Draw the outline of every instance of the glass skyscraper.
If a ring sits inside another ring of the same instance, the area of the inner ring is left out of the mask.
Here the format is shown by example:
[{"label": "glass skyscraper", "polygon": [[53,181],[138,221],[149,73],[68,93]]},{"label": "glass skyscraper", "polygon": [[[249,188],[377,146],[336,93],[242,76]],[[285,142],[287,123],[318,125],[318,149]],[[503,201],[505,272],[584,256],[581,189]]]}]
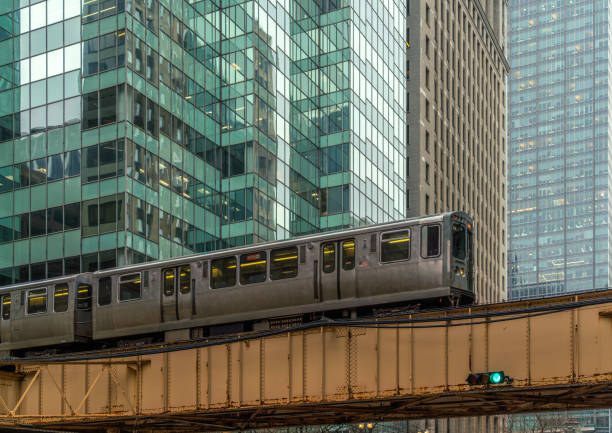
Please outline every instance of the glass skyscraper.
[{"label": "glass skyscraper", "polygon": [[[608,287],[610,283],[610,238],[609,233],[611,157],[610,104],[610,9],[608,0],[509,0],[508,47],[511,70],[509,82],[508,243],[508,289],[511,300]],[[552,417],[573,420],[585,431],[610,432],[610,410],[551,413]]]},{"label": "glass skyscraper", "polygon": [[608,287],[611,276],[609,218],[611,206],[610,197],[610,108],[609,80],[611,71],[609,49],[610,31],[609,0],[510,0],[509,5],[508,45],[511,68],[509,87],[509,149],[508,282],[510,298],[522,298]]},{"label": "glass skyscraper", "polygon": [[0,2],[0,284],[32,280],[293,236],[312,232],[401,218],[405,215],[406,56],[405,51],[406,9],[402,2],[335,0],[4,0]]}]

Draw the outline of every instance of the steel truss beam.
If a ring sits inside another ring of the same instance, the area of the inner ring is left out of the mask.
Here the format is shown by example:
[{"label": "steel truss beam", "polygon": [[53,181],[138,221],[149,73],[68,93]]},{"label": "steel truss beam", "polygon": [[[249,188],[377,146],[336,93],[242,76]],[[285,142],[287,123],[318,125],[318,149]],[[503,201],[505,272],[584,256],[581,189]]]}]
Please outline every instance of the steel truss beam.
[{"label": "steel truss beam", "polygon": [[[79,431],[130,428],[159,431],[210,431],[432,417],[447,417],[612,407],[612,290],[600,293],[415,314],[402,321],[326,326],[216,344],[185,347],[156,346],[155,352],[111,352],[92,359],[23,362],[15,359],[3,363],[15,373],[0,372],[0,427],[17,429],[23,423],[43,428]],[[511,385],[469,387],[465,380],[469,373],[503,370],[515,380]],[[123,358],[110,358],[120,353]]]}]

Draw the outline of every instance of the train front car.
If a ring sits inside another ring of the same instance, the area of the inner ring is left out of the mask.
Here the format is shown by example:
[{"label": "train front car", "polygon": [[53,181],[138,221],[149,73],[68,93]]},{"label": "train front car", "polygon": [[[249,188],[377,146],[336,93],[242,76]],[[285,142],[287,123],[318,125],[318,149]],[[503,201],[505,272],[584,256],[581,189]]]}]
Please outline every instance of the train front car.
[{"label": "train front car", "polygon": [[462,304],[471,303],[475,297],[474,293],[473,272],[473,223],[470,217],[461,211],[446,215],[448,219],[445,223],[445,236],[447,247],[447,251],[448,263],[446,271],[447,284],[451,289],[455,298],[455,302]]}]

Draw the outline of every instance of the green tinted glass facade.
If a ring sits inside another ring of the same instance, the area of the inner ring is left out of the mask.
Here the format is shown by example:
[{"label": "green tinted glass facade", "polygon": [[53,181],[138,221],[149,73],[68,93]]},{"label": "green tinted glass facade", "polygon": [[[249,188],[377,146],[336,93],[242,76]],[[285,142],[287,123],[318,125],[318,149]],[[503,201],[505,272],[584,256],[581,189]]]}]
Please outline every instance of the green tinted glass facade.
[{"label": "green tinted glass facade", "polygon": [[337,0],[299,1],[77,0],[7,0],[0,3],[0,285],[205,251],[403,217],[405,206],[405,7],[397,2]]},{"label": "green tinted glass facade", "polygon": [[509,2],[509,57],[512,67],[509,83],[509,163],[508,278],[510,298],[523,298],[610,287],[611,272],[609,224],[610,220],[610,124],[610,4],[608,0],[542,1],[513,0]]}]

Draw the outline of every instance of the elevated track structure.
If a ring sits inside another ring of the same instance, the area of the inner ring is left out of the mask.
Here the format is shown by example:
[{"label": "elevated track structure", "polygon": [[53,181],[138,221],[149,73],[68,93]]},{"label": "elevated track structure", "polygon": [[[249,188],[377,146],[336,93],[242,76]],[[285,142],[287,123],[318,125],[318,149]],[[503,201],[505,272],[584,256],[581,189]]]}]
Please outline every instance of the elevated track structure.
[{"label": "elevated track structure", "polygon": [[[41,358],[5,359],[0,372],[0,430],[30,426],[50,430],[95,431],[214,431],[370,421],[483,415],[612,407],[612,291],[601,291],[570,296],[450,309],[367,319],[318,322],[281,329],[214,339]],[[468,374],[503,370],[514,382],[501,385],[467,385]]]}]

